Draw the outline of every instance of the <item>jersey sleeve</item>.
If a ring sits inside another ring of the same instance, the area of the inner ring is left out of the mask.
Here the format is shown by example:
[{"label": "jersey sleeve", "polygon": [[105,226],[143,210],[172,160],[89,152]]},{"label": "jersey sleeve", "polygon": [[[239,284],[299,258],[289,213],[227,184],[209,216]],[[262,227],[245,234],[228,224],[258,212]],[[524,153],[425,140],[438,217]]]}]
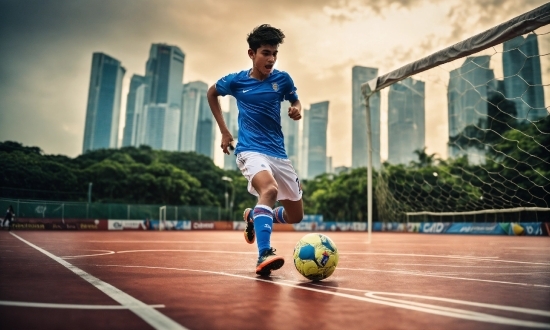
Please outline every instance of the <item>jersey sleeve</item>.
[{"label": "jersey sleeve", "polygon": [[284,93],[284,99],[292,103],[298,100],[297,88],[296,88],[292,79],[289,74],[285,72],[286,82],[286,86]]},{"label": "jersey sleeve", "polygon": [[225,76],[218,80],[215,85],[217,91],[221,96],[232,95],[231,84],[237,74],[236,73],[232,73],[230,74]]}]

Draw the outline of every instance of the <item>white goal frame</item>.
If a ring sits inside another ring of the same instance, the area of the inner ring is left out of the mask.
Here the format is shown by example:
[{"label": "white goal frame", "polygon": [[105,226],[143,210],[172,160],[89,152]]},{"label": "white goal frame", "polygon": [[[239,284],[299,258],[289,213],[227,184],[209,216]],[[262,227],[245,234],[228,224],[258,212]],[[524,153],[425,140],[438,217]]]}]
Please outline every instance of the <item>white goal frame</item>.
[{"label": "white goal frame", "polygon": [[165,225],[166,223],[166,205],[159,207],[159,231],[163,230],[167,227]]}]

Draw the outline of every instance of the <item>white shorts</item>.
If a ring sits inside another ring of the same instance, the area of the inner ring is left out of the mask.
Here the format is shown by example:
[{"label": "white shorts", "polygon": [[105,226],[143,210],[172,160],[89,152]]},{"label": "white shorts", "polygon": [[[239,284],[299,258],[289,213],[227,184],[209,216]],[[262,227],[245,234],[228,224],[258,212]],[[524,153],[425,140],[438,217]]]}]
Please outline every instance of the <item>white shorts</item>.
[{"label": "white shorts", "polygon": [[259,172],[266,170],[270,172],[273,176],[278,185],[278,191],[277,200],[286,200],[297,201],[302,198],[302,192],[300,180],[289,159],[284,159],[273,157],[256,152],[242,152],[237,154],[236,161],[238,167],[241,171],[248,181],[248,191],[253,195],[258,197],[259,195],[251,183],[254,176]]}]

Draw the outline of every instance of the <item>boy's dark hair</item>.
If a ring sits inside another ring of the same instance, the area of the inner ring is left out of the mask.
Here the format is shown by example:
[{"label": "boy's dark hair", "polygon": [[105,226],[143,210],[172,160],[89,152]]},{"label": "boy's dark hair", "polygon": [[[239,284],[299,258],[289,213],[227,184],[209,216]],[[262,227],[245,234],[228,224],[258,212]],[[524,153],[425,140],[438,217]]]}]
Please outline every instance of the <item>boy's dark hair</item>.
[{"label": "boy's dark hair", "polygon": [[257,49],[263,45],[270,45],[275,46],[283,43],[285,36],[281,30],[271,26],[268,24],[262,24],[262,25],[255,27],[252,32],[248,34],[247,41],[249,45],[249,48],[256,52]]}]

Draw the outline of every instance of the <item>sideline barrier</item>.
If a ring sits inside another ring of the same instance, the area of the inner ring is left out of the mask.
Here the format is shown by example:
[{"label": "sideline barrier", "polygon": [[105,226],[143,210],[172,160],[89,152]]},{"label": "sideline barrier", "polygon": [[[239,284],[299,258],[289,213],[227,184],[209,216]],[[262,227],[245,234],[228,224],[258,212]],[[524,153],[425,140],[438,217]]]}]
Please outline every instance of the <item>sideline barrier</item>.
[{"label": "sideline barrier", "polygon": [[[59,219],[37,218],[17,218],[15,222],[9,226],[14,230],[108,230],[108,219]],[[1,229],[7,229],[6,227]]]},{"label": "sideline barrier", "polygon": [[514,235],[518,236],[522,235],[533,236],[549,236],[550,228],[550,223],[538,222],[529,222],[515,223],[511,222],[499,223],[454,223],[432,222],[427,222],[423,223],[376,223],[373,227],[373,231],[413,232],[424,233],[449,234],[499,235]]},{"label": "sideline barrier", "polygon": [[[166,221],[152,220],[88,219],[62,219],[40,218],[19,218],[10,227],[14,230],[109,230],[113,231],[122,230],[226,230],[244,231],[245,227],[245,221],[209,221],[171,220]],[[497,223],[459,223],[437,222],[412,222],[408,223],[374,222],[372,232],[391,232],[439,234],[500,235],[550,236],[550,222],[527,222],[515,223],[511,222]],[[302,222],[298,224],[274,224],[273,231],[301,231],[305,232],[324,231],[347,231],[360,232],[367,231],[367,222],[333,222],[316,219]]]}]

